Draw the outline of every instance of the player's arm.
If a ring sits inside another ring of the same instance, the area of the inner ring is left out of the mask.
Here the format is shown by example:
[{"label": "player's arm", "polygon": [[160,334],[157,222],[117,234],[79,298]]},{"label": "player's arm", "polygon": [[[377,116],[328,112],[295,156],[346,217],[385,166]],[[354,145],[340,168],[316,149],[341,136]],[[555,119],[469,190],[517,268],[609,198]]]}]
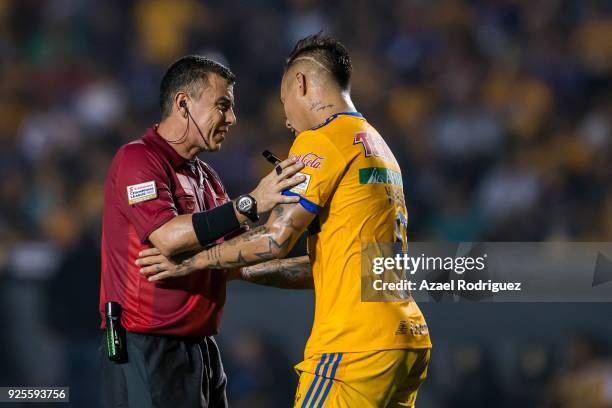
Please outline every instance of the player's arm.
[{"label": "player's arm", "polygon": [[149,277],[150,282],[176,277],[184,276],[203,269],[212,269],[235,268],[274,259],[284,258],[314,218],[315,214],[307,210],[299,203],[279,205],[274,208],[266,224],[256,228],[233,239],[203,251],[192,257],[181,262],[177,262],[155,254],[155,250],[141,252],[137,264],[141,266],[141,272]]},{"label": "player's arm", "polygon": [[[232,201],[210,210],[194,214],[178,215],[162,225],[149,235],[149,240],[163,255],[170,257],[183,252],[199,249],[214,242],[218,239],[238,229],[242,223],[248,221],[247,217],[236,210],[236,204]],[[303,176],[291,177],[302,168],[304,164],[288,159],[278,165],[281,170],[280,174],[276,169],[261,180],[259,184],[250,194],[257,202],[257,211],[259,215],[266,214],[276,205],[280,203],[291,203],[299,201],[299,197],[281,195],[282,191],[290,188],[303,181]]]},{"label": "player's arm", "polygon": [[249,282],[266,286],[291,289],[310,289],[314,288],[314,284],[310,260],[308,256],[285,259],[279,259],[241,268],[240,279]]},{"label": "player's arm", "polygon": [[241,280],[261,285],[290,289],[310,289],[314,288],[314,284],[310,260],[308,256],[302,256],[293,258],[273,260],[250,266],[233,269],[228,274],[228,280]]}]

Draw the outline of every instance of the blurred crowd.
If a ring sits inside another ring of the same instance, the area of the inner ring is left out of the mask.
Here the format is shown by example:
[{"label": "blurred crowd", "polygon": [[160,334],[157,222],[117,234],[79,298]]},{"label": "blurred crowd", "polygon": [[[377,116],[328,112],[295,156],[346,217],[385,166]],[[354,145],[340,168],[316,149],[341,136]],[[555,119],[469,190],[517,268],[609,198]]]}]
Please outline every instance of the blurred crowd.
[{"label": "blurred crowd", "polygon": [[[291,144],[279,98],[279,85],[284,59],[297,39],[322,30],[340,38],[352,54],[354,69],[352,95],[358,108],[387,140],[402,167],[409,218],[409,237],[413,240],[509,241],[610,241],[612,232],[612,130],[612,5],[611,1],[427,0],[336,1],[310,0],[203,1],[195,0],[0,0],[0,286],[3,320],[17,330],[0,338],[0,344],[29,350],[12,357],[25,379],[50,378],[38,361],[39,353],[47,355],[51,365],[78,367],[86,373],[94,364],[86,357],[97,321],[99,242],[103,185],[108,164],[118,146],[136,138],[159,119],[158,85],[165,68],[182,54],[204,54],[230,66],[238,78],[235,88],[237,121],[220,152],[200,156],[219,172],[231,196],[249,191],[269,169],[259,152],[267,148],[283,156]],[[452,400],[449,407],[488,406]],[[71,350],[84,350],[61,357],[68,341],[75,343]],[[1,356],[0,365],[10,367],[10,356]],[[22,345],[22,333],[29,333],[28,346]],[[12,379],[5,371],[0,380]],[[248,378],[240,382],[252,388]]]}]

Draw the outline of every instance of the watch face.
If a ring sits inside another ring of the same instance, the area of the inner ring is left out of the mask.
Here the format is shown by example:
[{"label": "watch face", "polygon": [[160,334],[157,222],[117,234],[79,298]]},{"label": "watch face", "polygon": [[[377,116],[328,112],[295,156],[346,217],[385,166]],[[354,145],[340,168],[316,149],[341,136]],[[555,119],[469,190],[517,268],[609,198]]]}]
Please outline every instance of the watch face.
[{"label": "watch face", "polygon": [[244,212],[249,212],[253,205],[253,200],[249,197],[243,197],[238,200],[237,205],[239,211]]}]

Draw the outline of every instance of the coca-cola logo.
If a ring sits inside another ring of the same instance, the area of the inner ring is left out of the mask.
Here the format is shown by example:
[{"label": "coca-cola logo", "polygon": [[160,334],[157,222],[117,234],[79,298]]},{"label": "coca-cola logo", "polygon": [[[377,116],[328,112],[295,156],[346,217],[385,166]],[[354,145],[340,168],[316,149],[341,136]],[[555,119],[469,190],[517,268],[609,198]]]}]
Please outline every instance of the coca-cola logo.
[{"label": "coca-cola logo", "polygon": [[325,159],[323,157],[311,152],[305,154],[301,155],[292,154],[291,157],[296,159],[297,161],[303,163],[307,167],[315,169],[320,169],[321,161]]}]

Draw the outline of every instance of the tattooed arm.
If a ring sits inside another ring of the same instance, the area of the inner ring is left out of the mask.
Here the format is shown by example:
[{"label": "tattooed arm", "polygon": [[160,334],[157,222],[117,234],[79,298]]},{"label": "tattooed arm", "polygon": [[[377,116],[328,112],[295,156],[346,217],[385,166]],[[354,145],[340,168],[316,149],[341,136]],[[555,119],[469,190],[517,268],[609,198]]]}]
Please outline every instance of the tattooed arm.
[{"label": "tattooed arm", "polygon": [[279,260],[274,260],[251,266],[241,268],[241,273],[239,279],[260,285],[291,289],[312,289],[314,285],[310,261],[308,256],[299,257]]},{"label": "tattooed arm", "polygon": [[[273,171],[261,180],[257,187],[250,194],[258,203],[257,208],[260,215],[267,213],[276,205],[280,203],[297,202],[296,197],[282,195],[282,191],[298,184],[304,179],[299,176],[293,177],[304,165],[292,159],[286,159],[278,165],[282,172]],[[176,216],[158,228],[149,235],[148,240],[167,257],[191,250],[201,250],[202,244],[196,235],[193,223],[193,214],[184,214]],[[234,210],[237,223],[247,222],[247,218],[236,210],[234,204],[230,204]],[[204,243],[204,246],[215,242],[220,236],[210,236],[210,242]]]},{"label": "tattooed arm", "polygon": [[175,277],[180,277],[202,269],[213,269],[234,268],[262,262],[274,259],[284,258],[316,215],[305,210],[299,203],[277,205],[272,212],[266,224],[256,228],[233,239],[211,248],[200,252],[196,255],[180,262],[173,262],[154,255],[154,251],[144,250],[141,254],[137,264],[143,267],[141,272],[149,277],[150,282]]}]

